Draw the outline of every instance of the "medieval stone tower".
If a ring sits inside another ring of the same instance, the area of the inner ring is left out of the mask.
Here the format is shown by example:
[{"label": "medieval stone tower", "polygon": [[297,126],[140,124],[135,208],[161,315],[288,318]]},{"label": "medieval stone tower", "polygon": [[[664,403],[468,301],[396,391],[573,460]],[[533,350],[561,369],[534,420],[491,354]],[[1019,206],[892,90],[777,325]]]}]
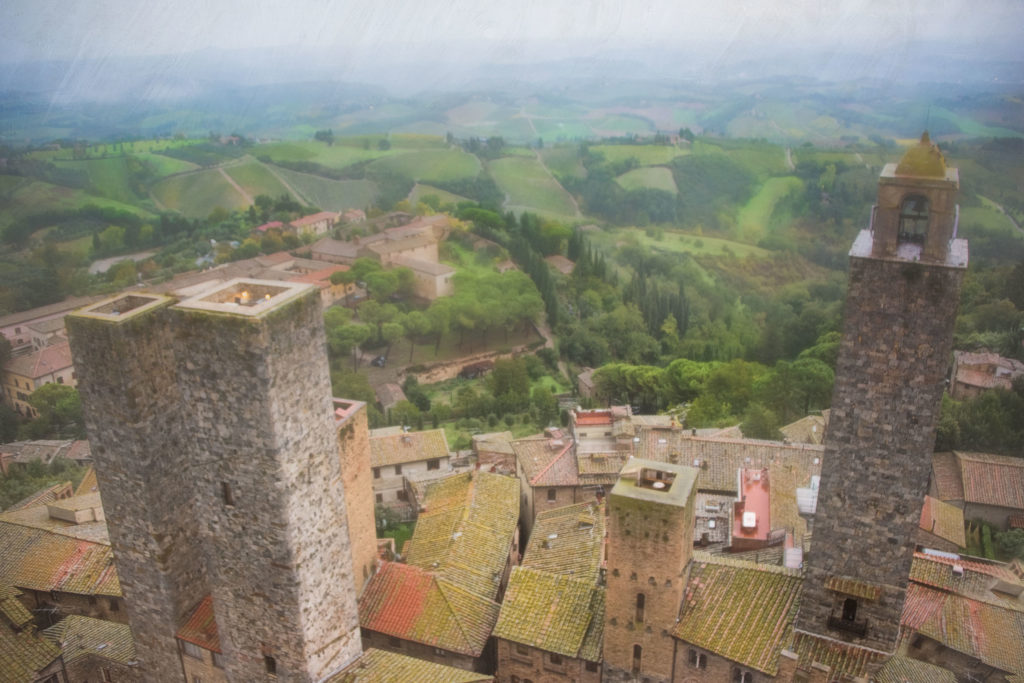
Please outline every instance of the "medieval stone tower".
[{"label": "medieval stone tower", "polygon": [[607,589],[604,640],[604,680],[613,682],[638,680],[667,681],[671,678],[674,647],[671,631],[676,624],[685,586],[685,573],[692,554],[697,469],[635,458],[630,458],[608,498]]},{"label": "medieval stone tower", "polygon": [[843,335],[836,369],[835,386],[811,550],[796,627],[800,630],[891,653],[895,648],[914,546],[914,535],[928,483],[937,422],[951,347],[960,287],[967,265],[967,242],[956,238],[958,177],[926,135],[899,162],[883,168],[871,225],[858,236],[850,252],[850,269]]},{"label": "medieval stone tower", "polygon": [[355,592],[362,577],[353,577],[335,413],[331,401],[321,308],[312,286],[266,281],[234,281],[182,301],[158,295],[126,295],[90,307],[69,317],[67,323],[120,580],[128,606],[142,680],[182,681],[175,633],[188,613],[204,596],[211,596],[228,681],[319,680],[358,656],[361,650]]}]

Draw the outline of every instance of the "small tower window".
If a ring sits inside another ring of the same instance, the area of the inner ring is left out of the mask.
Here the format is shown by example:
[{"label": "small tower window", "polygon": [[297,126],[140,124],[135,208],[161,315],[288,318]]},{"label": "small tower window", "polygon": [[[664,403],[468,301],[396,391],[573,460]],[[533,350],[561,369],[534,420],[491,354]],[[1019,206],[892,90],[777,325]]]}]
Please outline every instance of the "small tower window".
[{"label": "small tower window", "polygon": [[847,621],[855,621],[857,612],[857,600],[849,598],[844,601],[843,606],[842,618]]},{"label": "small tower window", "polygon": [[638,673],[641,671],[642,657],[642,651],[643,649],[641,645],[637,644],[633,646],[633,656],[632,669],[633,673]]},{"label": "small tower window", "polygon": [[266,655],[264,657],[265,673],[272,675],[277,675],[276,661],[274,657]]},{"label": "small tower window", "polygon": [[907,242],[919,244],[923,244],[927,231],[929,219],[929,202],[927,198],[921,195],[912,194],[905,197],[901,204],[899,219],[898,242]]},{"label": "small tower window", "polygon": [[221,482],[221,489],[223,501],[226,506],[234,506],[235,504],[234,498],[231,486],[228,482]]},{"label": "small tower window", "polygon": [[640,622],[644,622],[645,602],[645,594],[641,593],[638,593],[636,599],[636,612],[635,621]]}]

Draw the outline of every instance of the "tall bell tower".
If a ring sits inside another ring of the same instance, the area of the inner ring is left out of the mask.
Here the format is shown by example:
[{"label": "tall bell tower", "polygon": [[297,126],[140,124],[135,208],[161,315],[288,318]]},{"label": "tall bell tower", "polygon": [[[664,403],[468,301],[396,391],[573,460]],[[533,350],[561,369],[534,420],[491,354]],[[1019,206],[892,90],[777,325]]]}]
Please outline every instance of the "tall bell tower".
[{"label": "tall bell tower", "polygon": [[957,238],[959,177],[925,133],[897,164],[886,164],[879,180],[878,200],[868,229],[861,232],[851,248],[848,293],[814,531],[814,543],[807,559],[807,571],[796,629],[886,652],[894,652],[914,548],[914,536],[928,479],[961,284],[968,262],[967,241]]}]

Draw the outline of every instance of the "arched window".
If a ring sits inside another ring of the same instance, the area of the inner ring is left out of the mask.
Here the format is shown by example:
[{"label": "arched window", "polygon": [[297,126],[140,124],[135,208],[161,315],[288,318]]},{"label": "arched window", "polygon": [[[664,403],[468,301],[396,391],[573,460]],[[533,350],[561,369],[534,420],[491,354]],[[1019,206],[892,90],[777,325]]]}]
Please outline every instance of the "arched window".
[{"label": "arched window", "polygon": [[842,618],[847,621],[856,621],[857,605],[857,601],[852,598],[847,598],[843,604],[843,609]]},{"label": "arched window", "polygon": [[633,658],[632,669],[633,673],[637,673],[641,671],[642,655],[642,651],[643,649],[641,645],[637,644],[633,646]]},{"label": "arched window", "polygon": [[900,208],[898,236],[898,241],[923,244],[927,231],[929,219],[929,202],[927,198],[921,195],[912,194],[903,198]]}]

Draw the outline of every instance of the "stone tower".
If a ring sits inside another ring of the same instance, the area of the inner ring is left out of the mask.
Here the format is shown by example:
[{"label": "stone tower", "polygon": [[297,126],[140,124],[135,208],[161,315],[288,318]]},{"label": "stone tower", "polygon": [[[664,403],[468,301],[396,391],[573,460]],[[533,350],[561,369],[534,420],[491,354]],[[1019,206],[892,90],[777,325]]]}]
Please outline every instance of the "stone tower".
[{"label": "stone tower", "polygon": [[814,544],[808,557],[802,598],[796,629],[890,653],[894,652],[914,547],[914,535],[927,486],[961,283],[967,266],[967,242],[956,238],[958,172],[948,166],[925,132],[919,144],[907,151],[901,162],[884,167],[870,227],[859,234],[851,250],[848,293],[814,528]]},{"label": "stone tower", "polygon": [[66,319],[121,585],[129,611],[142,677],[149,681],[182,681],[175,634],[189,610],[207,595],[211,595],[228,681],[319,680],[357,657],[361,649],[335,413],[331,400],[321,308],[316,290],[308,285],[253,280],[233,281],[182,301],[151,294],[126,295],[87,308]]},{"label": "stone tower", "polygon": [[636,458],[630,458],[608,498],[607,589],[604,638],[604,680],[613,682],[638,680],[667,681],[671,678],[674,642],[670,634],[676,623],[685,587],[685,573],[692,554],[697,469]]}]

